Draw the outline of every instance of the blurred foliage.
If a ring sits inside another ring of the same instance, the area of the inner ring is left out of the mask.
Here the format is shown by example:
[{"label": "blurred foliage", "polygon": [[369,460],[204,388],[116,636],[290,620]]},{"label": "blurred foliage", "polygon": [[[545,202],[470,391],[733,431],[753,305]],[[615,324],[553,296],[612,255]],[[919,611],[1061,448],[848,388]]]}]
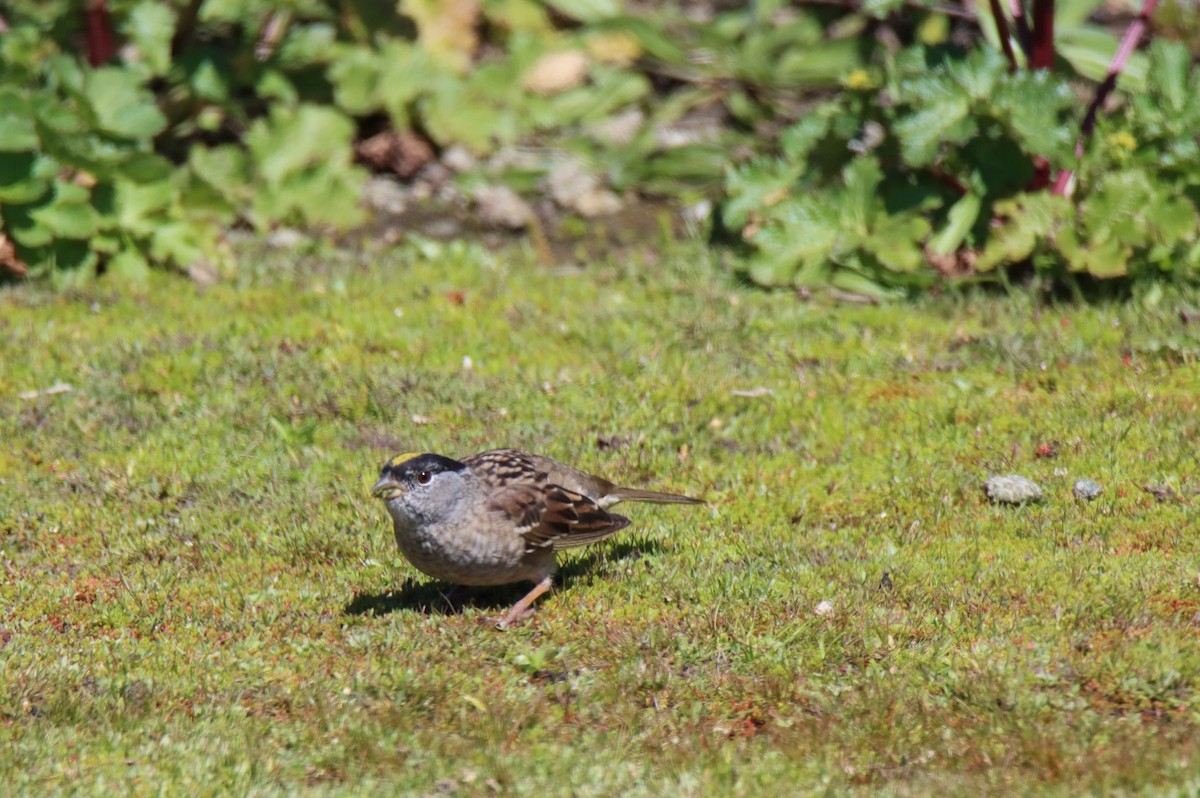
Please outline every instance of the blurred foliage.
[{"label": "blurred foliage", "polygon": [[1050,194],[1026,195],[997,203],[996,211],[1003,221],[993,228],[976,266],[982,271],[1031,258],[1048,268],[1087,273],[1101,278],[1177,271],[1194,280],[1200,273],[1197,205],[1200,201],[1200,94],[1193,89],[1200,77],[1183,44],[1158,42],[1151,48],[1147,90],[1134,96],[1127,107],[1103,120],[1081,163],[1080,183],[1086,187],[1077,203]]},{"label": "blurred foliage", "polygon": [[[846,75],[843,93],[814,107],[781,133],[779,154],[757,156],[728,170],[722,220],[748,247],[748,277],[762,285],[832,285],[876,297],[901,294],[929,285],[939,275],[987,279],[999,269],[1026,263],[1052,279],[1177,276],[1195,282],[1200,276],[1200,143],[1200,94],[1188,90],[1200,77],[1184,44],[1157,40],[1148,54],[1134,53],[1119,76],[1128,93],[1113,95],[1079,158],[1075,152],[1090,93],[1081,79],[1104,77],[1117,46],[1117,37],[1087,21],[1100,4],[1094,0],[1071,0],[1058,5],[1055,31],[1059,69],[1029,71],[1017,46],[1013,64],[1002,55],[994,24],[983,26],[988,45],[962,46],[950,42],[942,25],[931,38],[917,24],[911,45],[875,51],[866,68]],[[1074,174],[1063,190],[1049,191],[1049,173]]]},{"label": "blurred foliage", "polygon": [[[1105,116],[1079,164],[1073,153],[1087,95],[1077,89],[1102,77],[1117,46],[1117,36],[1095,22],[1100,0],[1058,0],[1055,41],[1060,64],[1050,73],[1008,68],[988,5],[966,12],[928,0],[874,0],[846,7],[767,0],[723,10],[722,4],[630,4],[612,0],[402,0],[384,5],[362,0],[111,0],[105,8],[116,55],[91,68],[95,19],[67,0],[18,0],[5,5],[0,43],[0,266],[72,284],[99,272],[137,280],[153,267],[229,262],[220,233],[236,223],[264,231],[281,224],[346,229],[364,220],[358,201],[367,171],[354,161],[355,143],[382,129],[410,133],[439,151],[458,146],[479,159],[478,174],[459,175],[462,186],[501,181],[521,190],[537,189],[553,158],[496,166],[485,159],[519,145],[570,154],[609,189],[673,197],[718,197],[720,221],[746,245],[749,277],[763,285],[827,283],[880,296],[927,286],[942,272],[976,274],[1025,259],[1052,272],[1084,271],[1098,277],[1160,273],[1195,274],[1197,154],[1189,56],[1180,44],[1135,54],[1123,71],[1115,112]],[[1042,164],[1078,171],[1071,199],[1028,191]],[[1183,39],[1195,28],[1195,12],[1171,3],[1162,12]],[[1136,197],[1145,222],[1126,219],[1128,197]]]}]

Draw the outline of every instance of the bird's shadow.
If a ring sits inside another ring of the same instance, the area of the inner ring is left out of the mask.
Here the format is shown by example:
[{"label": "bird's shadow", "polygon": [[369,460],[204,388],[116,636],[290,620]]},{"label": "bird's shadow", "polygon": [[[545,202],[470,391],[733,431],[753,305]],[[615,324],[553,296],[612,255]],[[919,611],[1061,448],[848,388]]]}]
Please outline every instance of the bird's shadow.
[{"label": "bird's shadow", "polygon": [[[508,608],[529,591],[530,584],[514,584],[492,587],[464,587],[441,581],[422,578],[409,578],[397,589],[390,589],[377,593],[363,593],[355,595],[343,609],[344,614],[382,616],[401,610],[415,611],[428,615],[459,615],[469,606],[489,611],[501,611]],[[567,561],[559,570],[555,580],[555,590],[568,589],[574,582],[589,576],[602,561],[636,561],[646,554],[659,552],[663,545],[653,538],[614,543],[606,547],[593,547],[584,556]]]}]

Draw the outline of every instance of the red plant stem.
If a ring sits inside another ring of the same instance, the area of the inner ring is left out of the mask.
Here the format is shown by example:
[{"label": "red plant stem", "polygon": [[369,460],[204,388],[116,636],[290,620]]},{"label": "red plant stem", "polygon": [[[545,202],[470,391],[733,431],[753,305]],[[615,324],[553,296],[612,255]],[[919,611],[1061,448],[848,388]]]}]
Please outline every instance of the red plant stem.
[{"label": "red plant stem", "polygon": [[1027,57],[1032,45],[1032,36],[1021,0],[1010,0],[1010,11],[1013,18],[1014,26],[1017,36],[1018,41],[1023,51]]},{"label": "red plant stem", "polygon": [[1029,68],[1034,69],[1052,69],[1054,62],[1054,18],[1055,4],[1054,0],[1033,0],[1032,11],[1032,38],[1029,56]]},{"label": "red plant stem", "polygon": [[[1094,130],[1100,108],[1116,86],[1120,74],[1127,64],[1130,57],[1139,44],[1159,0],[1143,0],[1143,4],[1138,16],[1129,25],[1110,64],[1106,77],[1099,85],[1086,111],[1075,148],[1076,159],[1082,158],[1086,142]],[[1052,193],[1064,196],[1069,195],[1073,189],[1074,170],[1066,169],[1058,173]]]},{"label": "red plant stem", "polygon": [[106,6],[106,0],[89,0],[84,11],[86,44],[88,60],[92,67],[97,67],[107,62],[117,52]]},{"label": "red plant stem", "polygon": [[[1054,0],[1033,0],[1031,16],[1031,39],[1028,51],[1028,68],[1032,70],[1051,70],[1054,64],[1054,16],[1055,4]],[[1033,158],[1034,174],[1026,190],[1031,191],[1039,190],[1050,184],[1050,164],[1043,156],[1038,155]]]},{"label": "red plant stem", "polygon": [[1006,18],[1000,4],[1000,0],[989,0],[990,8],[1003,51],[1009,63],[1009,72],[1015,72],[1018,66],[1016,57],[1010,37]]}]

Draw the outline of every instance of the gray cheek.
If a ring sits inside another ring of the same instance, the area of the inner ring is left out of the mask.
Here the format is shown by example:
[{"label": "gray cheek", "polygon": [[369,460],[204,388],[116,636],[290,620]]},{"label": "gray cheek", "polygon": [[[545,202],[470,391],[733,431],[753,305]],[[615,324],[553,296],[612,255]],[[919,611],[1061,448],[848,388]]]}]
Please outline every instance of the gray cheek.
[{"label": "gray cheek", "polygon": [[457,505],[462,501],[465,490],[465,486],[464,481],[461,476],[455,474],[452,481],[447,481],[445,493],[443,499],[447,505]]},{"label": "gray cheek", "polygon": [[407,527],[413,527],[438,523],[458,510],[463,497],[464,484],[461,477],[455,474],[442,476],[436,483],[421,491],[412,491],[386,504],[394,521]]}]

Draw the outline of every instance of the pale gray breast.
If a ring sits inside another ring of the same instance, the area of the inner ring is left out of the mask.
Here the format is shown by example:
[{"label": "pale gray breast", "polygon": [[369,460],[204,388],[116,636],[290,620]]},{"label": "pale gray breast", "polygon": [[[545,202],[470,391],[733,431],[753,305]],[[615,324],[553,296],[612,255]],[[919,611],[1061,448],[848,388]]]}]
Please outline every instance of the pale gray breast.
[{"label": "pale gray breast", "polygon": [[460,513],[452,528],[443,523],[418,523],[402,509],[389,507],[393,516],[395,538],[400,551],[416,567],[429,576],[464,585],[495,585],[528,580],[537,581],[554,571],[554,555],[551,550],[525,553],[526,543],[520,535],[489,524],[488,513],[480,511]]}]

